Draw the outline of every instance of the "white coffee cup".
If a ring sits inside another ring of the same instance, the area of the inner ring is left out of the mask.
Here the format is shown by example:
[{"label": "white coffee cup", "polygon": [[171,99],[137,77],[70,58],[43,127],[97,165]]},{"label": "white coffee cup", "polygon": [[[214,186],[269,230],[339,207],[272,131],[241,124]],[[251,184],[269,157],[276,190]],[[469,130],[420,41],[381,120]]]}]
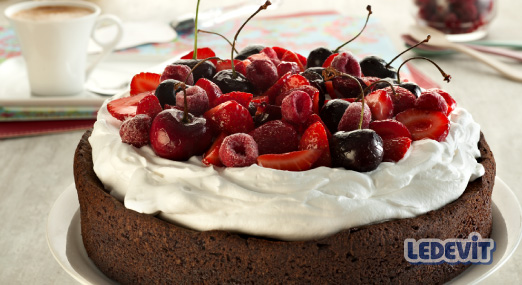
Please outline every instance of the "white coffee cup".
[{"label": "white coffee cup", "polygon": [[[83,91],[86,79],[95,66],[107,55],[113,50],[122,37],[123,29],[120,20],[112,15],[100,15],[100,8],[94,4],[82,1],[29,1],[12,5],[5,10],[5,15],[14,29],[21,47],[22,53],[26,63],[28,77],[32,94],[40,96],[62,96],[78,94]],[[117,32],[112,41],[108,42],[101,42],[95,38],[95,29],[102,24],[114,24],[117,28]],[[87,48],[90,37],[104,49],[93,62],[87,68]],[[54,10],[54,13],[46,14],[43,10]],[[62,7],[76,7],[71,9]]]}]

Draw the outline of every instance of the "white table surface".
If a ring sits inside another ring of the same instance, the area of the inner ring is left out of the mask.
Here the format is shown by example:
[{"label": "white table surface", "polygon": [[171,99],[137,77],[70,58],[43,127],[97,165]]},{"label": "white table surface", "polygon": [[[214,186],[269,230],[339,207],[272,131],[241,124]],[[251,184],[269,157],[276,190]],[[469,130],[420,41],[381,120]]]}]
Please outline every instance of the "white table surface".
[{"label": "white table surface", "polygon": [[[74,151],[83,131],[77,131],[61,134],[0,140],[0,268],[0,284],[73,284],[77,283],[60,266],[54,259],[46,243],[46,224],[47,216],[55,200],[73,181],[72,164]],[[437,62],[453,77],[452,83],[442,85],[457,101],[459,105],[468,109],[481,126],[497,162],[497,174],[514,192],[521,201],[522,197],[522,84],[509,81],[498,76],[495,72],[463,55],[452,55],[438,58]],[[282,14],[316,10],[337,10],[343,13],[354,13],[364,15],[364,7],[368,4],[372,5],[375,17],[380,19],[399,51],[403,46],[399,36],[413,21],[410,10],[413,1],[377,1],[338,1],[330,0],[314,1],[284,0],[282,6],[272,14]],[[522,42],[522,0],[499,0],[498,16],[490,28],[489,40],[514,40]],[[520,246],[511,259],[483,283],[522,284],[522,274],[519,269],[522,264],[522,249]],[[440,78],[437,70],[430,64],[413,60],[415,66],[432,78]],[[172,6],[174,1],[178,12],[193,10],[192,3],[181,7],[178,1],[154,0],[154,5]],[[118,3],[139,2],[113,0],[106,10],[119,11],[124,18],[132,18],[133,11],[114,9]],[[155,15],[153,11],[141,9],[140,17]],[[508,64],[522,71],[522,64],[507,60]],[[16,1],[0,1],[0,10]],[[170,14],[162,12],[159,18],[167,21]],[[7,23],[2,14],[0,24]],[[98,0],[97,3],[108,3],[108,0]],[[234,1],[214,1],[221,3],[229,3]]]}]

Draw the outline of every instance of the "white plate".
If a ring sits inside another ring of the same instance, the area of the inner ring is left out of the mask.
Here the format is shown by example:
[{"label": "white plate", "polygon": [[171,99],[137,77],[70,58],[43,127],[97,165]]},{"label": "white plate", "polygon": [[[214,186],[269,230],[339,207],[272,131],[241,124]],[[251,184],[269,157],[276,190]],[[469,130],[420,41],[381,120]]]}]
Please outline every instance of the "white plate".
[{"label": "white plate", "polygon": [[[93,262],[88,257],[81,238],[79,205],[76,190],[74,184],[66,189],[59,197],[53,206],[49,215],[47,225],[47,240],[51,251],[58,263],[74,278],[84,284],[116,284],[97,269]],[[510,188],[497,176],[492,197],[493,203],[493,231],[491,237],[496,243],[496,250],[493,255],[493,262],[489,265],[473,265],[453,280],[450,284],[468,284],[480,282],[497,270],[510,258],[519,244],[522,237],[522,210],[516,197]]]}]

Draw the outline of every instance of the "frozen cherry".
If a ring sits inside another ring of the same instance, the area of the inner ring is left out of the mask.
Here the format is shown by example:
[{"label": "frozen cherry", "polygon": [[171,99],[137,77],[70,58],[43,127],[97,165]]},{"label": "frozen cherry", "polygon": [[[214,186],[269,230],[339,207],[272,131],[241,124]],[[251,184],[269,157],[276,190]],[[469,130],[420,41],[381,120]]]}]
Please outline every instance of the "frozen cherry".
[{"label": "frozen cherry", "polygon": [[181,90],[182,90],[182,82],[174,79],[167,79],[159,84],[155,91],[155,95],[158,99],[160,103],[160,104],[163,108],[166,104],[171,105],[176,105],[176,93]]},{"label": "frozen cherry", "polygon": [[149,143],[149,132],[151,127],[152,119],[147,115],[143,114],[139,114],[124,121],[121,126],[119,132],[122,142],[132,145],[139,148]]},{"label": "frozen cherry", "polygon": [[344,100],[339,99],[335,99],[327,102],[321,109],[319,114],[321,119],[324,123],[330,132],[333,133],[337,132],[338,125],[343,115],[350,104],[350,103]]},{"label": "frozen cherry", "polygon": [[212,134],[207,126],[206,119],[201,117],[195,117],[190,114],[185,114],[183,111],[175,109],[168,109],[159,113],[152,122],[150,133],[150,137],[151,147],[158,156],[169,159],[179,161],[183,161],[188,159],[194,155],[200,155],[204,153],[212,143]]},{"label": "frozen cherry", "polygon": [[246,76],[249,82],[259,91],[263,92],[273,85],[277,80],[279,78],[276,66],[268,59],[260,59],[252,61],[247,67],[246,70],[247,74]]},{"label": "frozen cherry", "polygon": [[331,147],[333,165],[338,167],[340,166],[349,170],[353,170],[361,172],[371,171],[377,168],[383,159],[383,142],[380,136],[374,131],[370,129],[361,129],[348,132],[340,131],[334,134],[332,138]]},{"label": "frozen cherry", "polygon": [[199,116],[209,109],[209,100],[206,93],[204,89],[198,86],[192,86],[183,91],[179,91],[176,95],[176,106],[180,108],[184,108],[184,92],[186,92],[186,96],[188,112],[195,116]]},{"label": "frozen cherry", "polygon": [[364,106],[362,125],[361,120],[362,102],[354,102],[349,105],[338,124],[338,131],[350,131],[355,130],[360,128],[364,129],[369,127],[369,122],[370,124],[372,114],[368,105]]},{"label": "frozen cherry", "polygon": [[312,100],[306,92],[297,90],[298,91],[294,91],[284,98],[281,105],[282,115],[283,119],[288,122],[298,125],[300,125],[306,122],[312,113]]},{"label": "frozen cherry", "polygon": [[258,155],[258,147],[256,141],[250,135],[243,133],[237,133],[228,136],[224,139],[219,149],[219,157],[222,163],[227,167],[244,167],[249,166],[256,163]]},{"label": "frozen cherry", "polygon": [[270,121],[253,130],[250,134],[257,143],[260,155],[265,154],[276,154],[285,153],[297,150],[299,141],[297,133],[293,126],[280,120],[273,120],[275,121]]},{"label": "frozen cherry", "polygon": [[186,65],[176,64],[171,64],[166,67],[161,75],[160,80],[160,82],[163,82],[164,80],[171,79],[177,80],[183,82],[184,82],[187,77],[188,75],[188,79],[185,83],[188,85],[193,85],[194,83],[194,78],[191,72],[191,68],[190,67]]}]

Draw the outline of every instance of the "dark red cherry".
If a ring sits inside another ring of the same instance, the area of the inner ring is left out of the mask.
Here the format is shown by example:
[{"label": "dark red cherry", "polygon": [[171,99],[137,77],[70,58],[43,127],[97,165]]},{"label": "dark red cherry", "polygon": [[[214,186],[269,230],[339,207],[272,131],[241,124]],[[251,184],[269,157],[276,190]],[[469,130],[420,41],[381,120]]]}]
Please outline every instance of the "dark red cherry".
[{"label": "dark red cherry", "polygon": [[416,96],[414,97],[418,97],[421,95],[422,91],[420,87],[415,83],[411,82],[403,82],[399,84],[399,86],[408,90]]},{"label": "dark red cherry", "polygon": [[362,172],[372,171],[377,168],[382,161],[383,157],[383,142],[381,137],[374,131],[370,129],[360,129],[348,132],[340,131],[333,135],[331,145],[332,161],[334,166],[339,167],[343,167],[347,169]]},{"label": "dark red cherry", "polygon": [[[200,78],[203,78],[212,79],[213,77],[216,73],[216,68],[214,64],[209,61],[205,61],[199,65],[193,72],[193,78],[194,78],[193,82],[197,82]],[[176,60],[173,64],[179,64],[188,66],[191,69],[202,60],[198,59],[178,59],[180,60]]]},{"label": "dark red cherry", "polygon": [[382,78],[388,78],[397,79],[397,73],[396,69],[390,66],[387,66],[387,62],[383,59],[377,56],[367,56],[360,61],[360,65],[362,73],[366,76],[370,76]]},{"label": "dark red cherry", "polygon": [[176,93],[182,90],[182,85],[180,81],[173,79],[167,79],[160,83],[156,89],[154,94],[158,99],[162,108],[164,108],[166,104],[176,106]]},{"label": "dark red cherry", "polygon": [[350,104],[350,103],[344,100],[339,99],[335,99],[327,102],[321,109],[319,114],[321,119],[332,134],[336,132],[340,121],[346,110]]},{"label": "dark red cherry", "polygon": [[320,47],[311,51],[307,59],[307,64],[306,68],[315,67],[322,67],[323,64],[328,57],[333,54],[332,50],[328,49],[324,47]]},{"label": "dark red cherry", "polygon": [[260,45],[249,45],[240,51],[234,58],[234,59],[243,60],[247,59],[251,55],[260,53],[265,47],[266,46]]},{"label": "dark red cherry", "polygon": [[227,69],[228,70],[223,70],[215,74],[215,76],[210,80],[213,82],[219,87],[224,94],[236,91],[251,93],[253,94],[255,90],[254,86],[251,84],[245,76],[238,72],[234,73],[236,74],[235,78],[234,75],[233,70]]}]

